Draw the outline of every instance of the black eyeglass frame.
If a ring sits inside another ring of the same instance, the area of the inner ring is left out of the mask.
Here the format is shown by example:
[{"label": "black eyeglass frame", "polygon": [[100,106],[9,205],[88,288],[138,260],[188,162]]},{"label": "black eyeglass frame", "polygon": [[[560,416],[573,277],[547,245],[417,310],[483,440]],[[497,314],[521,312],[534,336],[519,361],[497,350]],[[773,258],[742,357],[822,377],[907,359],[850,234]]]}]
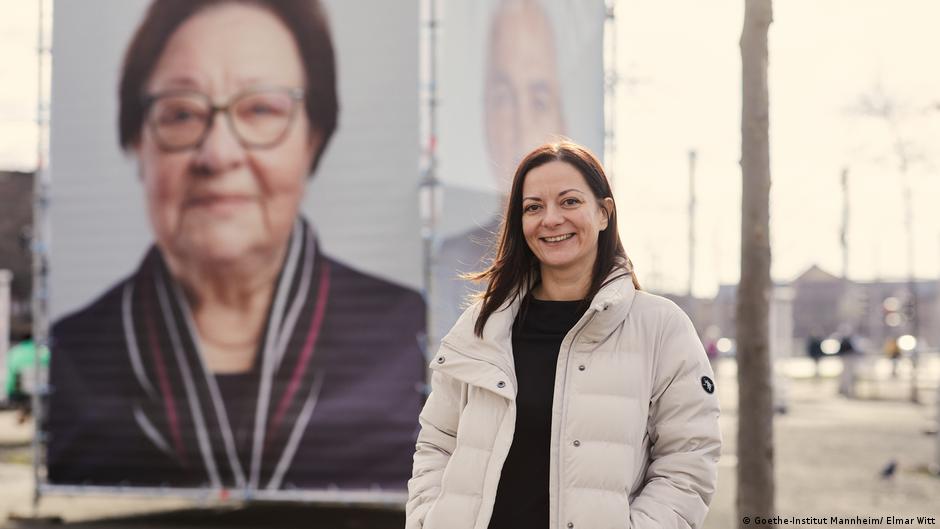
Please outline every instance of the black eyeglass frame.
[{"label": "black eyeglass frame", "polygon": [[[142,102],[147,124],[150,128],[154,138],[160,149],[165,152],[180,152],[195,149],[202,145],[215,123],[215,117],[217,113],[223,113],[226,117],[229,127],[235,137],[243,147],[251,149],[265,149],[275,147],[283,141],[289,132],[298,110],[298,102],[305,102],[306,90],[302,88],[293,88],[273,86],[260,86],[251,88],[233,95],[223,104],[215,104],[209,95],[197,90],[187,89],[176,89],[150,94],[143,97]],[[246,97],[266,92],[278,92],[287,94],[291,100],[291,106],[286,124],[283,131],[272,141],[260,143],[248,141],[242,137],[229,110],[241,100]],[[160,136],[158,125],[151,112],[153,106],[160,98],[179,96],[195,96],[204,99],[210,112],[202,132],[197,139],[184,145],[175,146],[166,143]]]}]

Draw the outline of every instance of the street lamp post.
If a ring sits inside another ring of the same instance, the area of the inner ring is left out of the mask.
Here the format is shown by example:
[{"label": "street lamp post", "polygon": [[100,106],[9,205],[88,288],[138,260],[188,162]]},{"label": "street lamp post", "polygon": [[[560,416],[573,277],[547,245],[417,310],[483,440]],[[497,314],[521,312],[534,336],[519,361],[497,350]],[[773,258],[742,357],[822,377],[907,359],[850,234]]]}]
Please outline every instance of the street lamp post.
[{"label": "street lamp post", "polygon": [[688,169],[689,187],[688,210],[688,237],[689,251],[688,258],[689,260],[688,285],[687,289],[690,302],[694,299],[693,296],[695,261],[695,211],[696,207],[695,192],[695,168],[697,156],[697,151],[691,148],[688,152]]},{"label": "street lamp post", "polygon": [[[902,162],[901,167],[903,186],[903,194],[905,213],[905,221],[907,264],[907,284],[908,294],[906,315],[908,320],[910,334],[916,339],[920,339],[919,332],[918,300],[914,270],[914,254],[911,187],[907,173],[907,164]],[[919,404],[918,382],[919,347],[915,346],[910,352],[911,366],[911,373],[910,402]]]}]

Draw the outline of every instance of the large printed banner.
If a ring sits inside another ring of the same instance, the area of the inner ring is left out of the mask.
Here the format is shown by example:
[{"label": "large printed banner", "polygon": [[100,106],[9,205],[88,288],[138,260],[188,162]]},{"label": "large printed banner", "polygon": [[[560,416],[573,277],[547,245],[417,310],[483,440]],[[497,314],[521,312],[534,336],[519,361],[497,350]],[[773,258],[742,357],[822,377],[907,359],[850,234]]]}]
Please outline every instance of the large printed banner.
[{"label": "large printed banner", "polygon": [[444,0],[444,28],[440,58],[440,176],[444,183],[443,210],[433,262],[433,280],[431,284],[431,344],[436,344],[455,322],[470,295],[480,287],[458,278],[461,273],[479,271],[487,266],[515,167],[525,154],[544,142],[566,137],[586,146],[602,158],[604,142],[604,82],[603,55],[604,1],[544,0]]},{"label": "large printed banner", "polygon": [[245,491],[403,491],[410,474],[424,376],[425,306],[420,294],[422,257],[417,199],[418,0],[280,0],[231,2],[198,0],[85,0],[56,2],[54,10],[51,247],[52,364],[47,453],[48,481],[54,485],[235,489]]}]

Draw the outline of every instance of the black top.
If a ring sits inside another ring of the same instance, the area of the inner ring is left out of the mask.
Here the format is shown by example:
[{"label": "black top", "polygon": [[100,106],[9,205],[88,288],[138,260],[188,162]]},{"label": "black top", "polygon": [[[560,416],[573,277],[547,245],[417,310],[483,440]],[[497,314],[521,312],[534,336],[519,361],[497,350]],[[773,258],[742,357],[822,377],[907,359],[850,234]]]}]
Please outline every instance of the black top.
[{"label": "black top", "polygon": [[517,382],[517,411],[513,441],[501,474],[493,512],[488,529],[519,529],[534,528],[543,529],[549,526],[549,486],[552,407],[557,359],[562,340],[584,313],[586,306],[580,301],[540,301],[530,296],[527,300],[527,307],[521,310],[514,323],[512,334],[512,346]]}]

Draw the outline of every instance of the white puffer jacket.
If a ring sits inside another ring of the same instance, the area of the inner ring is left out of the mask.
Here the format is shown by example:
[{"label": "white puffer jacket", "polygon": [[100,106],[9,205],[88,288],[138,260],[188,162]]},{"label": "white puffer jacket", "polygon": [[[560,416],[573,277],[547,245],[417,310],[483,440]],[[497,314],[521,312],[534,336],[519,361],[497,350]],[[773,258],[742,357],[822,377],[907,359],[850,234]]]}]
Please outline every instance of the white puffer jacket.
[{"label": "white puffer jacket", "polygon": [[[554,391],[549,491],[551,529],[625,529],[696,528],[702,525],[715,489],[721,441],[718,423],[719,408],[711,368],[690,320],[675,304],[664,298],[634,289],[630,276],[619,270],[619,276],[600,290],[588,309],[563,340],[558,357]],[[520,304],[519,299],[490,316],[481,339],[472,333],[481,304],[470,306],[443,340],[439,354],[432,360],[432,391],[420,417],[421,430],[417,443],[407,509],[406,529],[486,529],[491,516],[502,466],[511,446],[515,422],[515,378],[510,331]]]}]

